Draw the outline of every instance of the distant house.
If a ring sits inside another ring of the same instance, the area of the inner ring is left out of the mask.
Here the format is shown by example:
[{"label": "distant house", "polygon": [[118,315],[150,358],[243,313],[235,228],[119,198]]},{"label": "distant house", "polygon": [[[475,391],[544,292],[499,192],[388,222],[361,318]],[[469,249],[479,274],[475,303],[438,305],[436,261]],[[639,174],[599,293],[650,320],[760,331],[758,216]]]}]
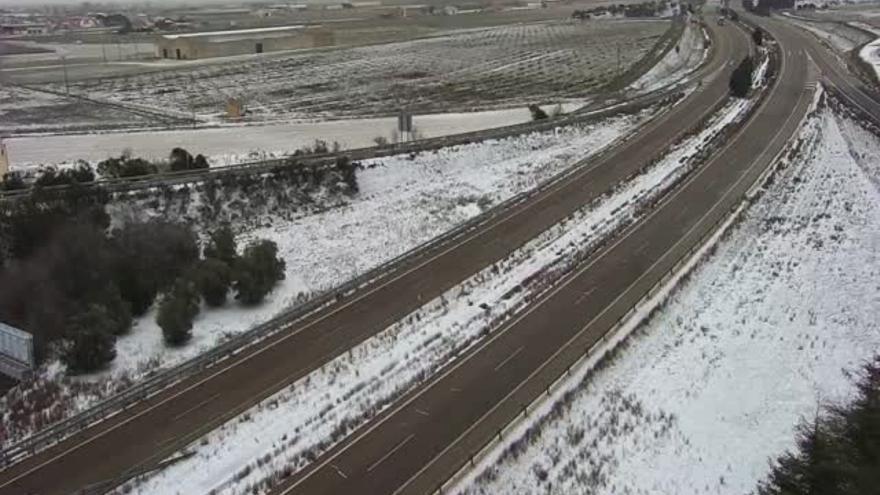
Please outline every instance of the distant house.
[{"label": "distant house", "polygon": [[49,25],[42,23],[17,23],[15,24],[4,24],[0,25],[0,35],[11,36],[42,35],[49,33]]},{"label": "distant house", "polygon": [[156,40],[157,56],[166,59],[189,60],[249,54],[257,54],[277,51],[328,46],[332,46],[335,42],[334,32],[318,26],[310,27],[299,25],[251,29],[162,35]]}]

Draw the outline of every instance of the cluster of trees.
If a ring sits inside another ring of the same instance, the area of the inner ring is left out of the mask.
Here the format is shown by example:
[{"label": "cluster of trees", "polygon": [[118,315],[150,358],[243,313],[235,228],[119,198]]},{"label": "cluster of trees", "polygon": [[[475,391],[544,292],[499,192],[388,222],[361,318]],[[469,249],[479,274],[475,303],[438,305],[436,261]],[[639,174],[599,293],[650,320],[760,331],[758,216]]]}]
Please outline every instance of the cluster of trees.
[{"label": "cluster of trees", "polygon": [[226,303],[230,291],[234,291],[236,300],[247,307],[260,304],[280,280],[284,280],[285,262],[278,257],[276,243],[266,240],[259,240],[250,244],[239,255],[233,233],[227,226],[212,233],[203,251],[203,257],[180,274],[171,287],[164,295],[159,306],[157,320],[167,345],[178,346],[190,341],[193,322],[200,310],[200,303],[202,298],[209,307],[220,307]]},{"label": "cluster of trees", "polygon": [[532,120],[535,121],[545,120],[549,118],[548,114],[536,104],[529,104],[528,108],[531,114]]},{"label": "cluster of trees", "polygon": [[785,454],[777,460],[771,473],[758,489],[759,495],[849,495],[877,493],[880,488],[880,355],[864,367],[864,373],[857,385],[858,391],[855,401],[847,405],[831,407],[808,423],[804,423],[798,428],[797,450]]},{"label": "cluster of trees", "polygon": [[[197,171],[209,168],[209,163],[205,157],[200,154],[193,156],[187,150],[178,147],[172,150],[167,162],[154,162],[141,158],[132,157],[130,153],[125,152],[118,157],[112,157],[98,163],[95,170],[89,163],[81,160],[73,167],[62,169],[54,167],[45,167],[36,172],[31,182],[35,187],[66,186],[90,183],[95,181],[98,175],[105,178],[125,178],[145,176],[155,174],[161,171]],[[28,187],[29,178],[20,172],[13,171],[5,174],[0,181],[0,191],[24,190]]]},{"label": "cluster of trees", "polygon": [[730,93],[737,97],[743,98],[747,97],[752,85],[754,66],[754,62],[751,56],[747,56],[739,64],[732,73],[729,83]]},{"label": "cluster of trees", "polygon": [[[614,4],[606,6],[600,6],[592,9],[576,10],[572,13],[572,18],[583,20],[589,19],[593,16],[598,16],[608,14],[615,16],[634,17],[654,17],[666,11],[670,8],[670,3],[663,0],[658,1],[651,1],[634,4]],[[690,10],[690,3],[688,7]]]},{"label": "cluster of trees", "polygon": [[[248,247],[240,257],[226,248],[221,267],[206,258],[217,247],[205,248],[206,259],[201,259],[198,239],[189,226],[162,221],[133,222],[112,230],[108,229],[109,219],[100,206],[75,211],[61,210],[38,220],[15,246],[13,257],[0,272],[0,320],[33,333],[37,359],[44,359],[51,348],[56,348],[72,373],[80,373],[101,369],[114,359],[116,338],[130,330],[134,317],[144,315],[162,293],[158,322],[169,345],[180,345],[188,340],[192,321],[197,315],[202,295],[210,306],[222,304],[230,287],[245,304],[258,304],[284,274],[284,261],[277,258],[277,251],[271,242],[259,241]],[[222,235],[235,240],[227,228]]]}]

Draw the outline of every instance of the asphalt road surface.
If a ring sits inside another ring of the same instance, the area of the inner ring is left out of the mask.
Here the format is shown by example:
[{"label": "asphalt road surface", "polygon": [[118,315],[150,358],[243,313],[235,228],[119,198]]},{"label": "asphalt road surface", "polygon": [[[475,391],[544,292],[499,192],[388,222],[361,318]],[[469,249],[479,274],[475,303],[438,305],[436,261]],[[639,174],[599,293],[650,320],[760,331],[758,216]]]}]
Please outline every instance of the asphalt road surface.
[{"label": "asphalt road surface", "polygon": [[809,107],[818,74],[810,69],[805,49],[790,32],[769,27],[784,51],[779,79],[756,114],[731,140],[645,219],[588,262],[527,311],[435,378],[276,490],[280,494],[298,493],[317,494],[363,493],[384,494],[433,492],[491,439],[599,339],[706,234],[725,217],[773,161],[795,131]]},{"label": "asphalt road surface", "polygon": [[[748,40],[742,32],[730,26],[711,28],[718,31],[714,59],[705,67],[702,87],[621,145],[595,159],[585,162],[577,172],[519,205],[506,210],[472,232],[407,264],[361,293],[283,331],[275,337],[122,412],[0,472],[0,494],[67,494],[89,486],[115,483],[152,466],[195,439],[378,332],[482,268],[490,265],[644,166],[726,99],[728,76],[734,62],[748,51]],[[375,487],[370,494],[394,490],[450,443],[449,435],[462,430],[477,414],[498,401],[498,394],[546,356],[542,352],[556,350],[577,321],[572,309],[592,311],[606,304],[618,285],[596,284],[602,289],[575,306],[559,294],[569,294],[568,283],[551,301],[558,314],[547,316],[546,309],[532,311],[523,330],[503,332],[505,341],[493,340],[488,361],[479,366],[493,368],[493,358],[510,350],[505,345],[522,346],[540,326],[538,342],[491,376],[484,390],[472,390],[451,402],[466,406],[443,422],[448,424],[430,436],[420,433],[403,443],[399,451],[368,470],[390,442],[407,440],[394,433],[387,438],[372,435],[358,441],[352,451],[365,454],[362,476],[356,476],[358,462],[345,467],[365,484],[337,486],[338,480],[325,476],[322,468],[305,480],[318,492],[364,493],[363,487]],[[794,98],[774,97],[759,117],[761,135],[730,158],[744,161],[709,175],[713,194],[732,180],[727,174],[736,172],[765,148],[770,137],[792,111]],[[624,249],[628,244],[615,246],[616,254],[595,265],[620,280],[645,270],[649,254],[656,254],[670,238],[677,239],[682,232],[665,225],[660,231],[626,238],[626,242],[638,238],[640,255],[632,260]],[[693,203],[676,212],[682,222],[716,202],[716,197],[689,198]],[[439,402],[428,407],[449,408],[444,395],[427,394]],[[413,451],[421,453],[399,466],[402,452],[409,456]],[[480,359],[468,359],[466,369],[470,369]],[[615,312],[604,311],[603,322]],[[785,87],[794,90],[790,80]]]}]

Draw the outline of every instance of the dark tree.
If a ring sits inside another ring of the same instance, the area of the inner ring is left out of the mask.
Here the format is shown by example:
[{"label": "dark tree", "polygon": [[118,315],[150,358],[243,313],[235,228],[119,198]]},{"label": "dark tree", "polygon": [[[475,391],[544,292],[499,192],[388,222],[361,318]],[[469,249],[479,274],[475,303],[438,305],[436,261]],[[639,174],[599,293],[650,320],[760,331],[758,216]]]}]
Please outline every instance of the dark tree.
[{"label": "dark tree", "polygon": [[205,156],[201,154],[197,154],[195,158],[193,164],[193,169],[208,169],[210,166]]},{"label": "dark tree", "polygon": [[762,46],[764,37],[763,32],[760,28],[755,28],[753,32],[752,33],[752,38],[754,42],[757,46]]},{"label": "dark tree", "polygon": [[195,272],[194,278],[202,296],[208,306],[217,307],[225,304],[232,280],[232,272],[230,266],[218,259],[214,258],[208,258],[200,262]]},{"label": "dark tree", "polygon": [[753,70],[754,70],[752,57],[745,57],[732,73],[729,85],[731,94],[737,97],[743,98],[747,97],[752,85]]},{"label": "dark tree", "polygon": [[262,240],[253,243],[248,246],[236,264],[234,274],[235,281],[234,288],[236,292],[236,299],[247,305],[255,305],[261,303],[267,294],[273,289],[277,282],[284,279],[285,261],[277,257],[277,246],[273,241]]},{"label": "dark tree", "polygon": [[169,167],[171,171],[178,171],[193,170],[195,159],[188,151],[182,148],[176,147],[171,151],[169,161]]},{"label": "dark tree", "polygon": [[17,172],[10,172],[3,175],[2,182],[0,182],[0,190],[5,191],[9,191],[22,190],[28,188],[21,173]]},{"label": "dark tree", "polygon": [[66,342],[62,357],[69,370],[73,373],[82,373],[95,371],[103,368],[115,358],[115,337],[113,333],[116,324],[113,319],[105,309],[95,304],[70,318],[66,335]]},{"label": "dark tree", "polygon": [[228,225],[224,225],[210,234],[210,238],[204,249],[204,254],[205,258],[214,258],[220,260],[232,268],[237,258],[237,247],[234,234]]},{"label": "dark tree", "polygon": [[146,160],[139,158],[132,158],[124,154],[118,158],[112,157],[98,163],[97,169],[99,174],[103,177],[110,178],[121,178],[136,177],[155,174],[158,172],[158,167],[154,164]]},{"label": "dark tree", "polygon": [[351,193],[357,193],[359,190],[357,179],[357,170],[359,165],[353,162],[346,156],[339,156],[336,160],[336,168],[342,177],[343,182],[347,185],[348,189]]},{"label": "dark tree", "polygon": [[186,343],[191,339],[193,322],[199,311],[199,295],[194,283],[182,277],[175,284],[171,291],[162,298],[157,315],[157,323],[162,330],[164,341],[171,346],[180,346]]},{"label": "dark tree", "polygon": [[532,104],[528,106],[528,108],[531,114],[533,121],[544,120],[548,118],[548,114],[536,104]]},{"label": "dark tree", "polygon": [[115,272],[118,286],[124,299],[130,302],[133,314],[142,315],[150,306],[159,292],[166,289],[198,259],[199,248],[197,240],[190,228],[184,225],[158,221],[129,224],[113,233],[113,237],[120,254],[117,268]]}]

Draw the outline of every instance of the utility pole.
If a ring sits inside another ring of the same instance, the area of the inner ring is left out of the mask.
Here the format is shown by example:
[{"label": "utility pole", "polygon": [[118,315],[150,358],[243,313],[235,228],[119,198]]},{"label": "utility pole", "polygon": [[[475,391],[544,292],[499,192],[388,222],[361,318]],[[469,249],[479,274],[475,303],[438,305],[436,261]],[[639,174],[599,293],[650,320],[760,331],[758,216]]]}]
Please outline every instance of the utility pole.
[{"label": "utility pole", "polygon": [[101,46],[102,50],[102,55],[103,61],[106,65],[107,61],[106,44],[105,45],[106,40],[106,36],[105,34],[102,38]]},{"label": "utility pole", "polygon": [[620,77],[621,71],[621,52],[620,41],[618,41],[616,45],[617,59],[617,67],[616,74],[617,72],[617,77]]}]

